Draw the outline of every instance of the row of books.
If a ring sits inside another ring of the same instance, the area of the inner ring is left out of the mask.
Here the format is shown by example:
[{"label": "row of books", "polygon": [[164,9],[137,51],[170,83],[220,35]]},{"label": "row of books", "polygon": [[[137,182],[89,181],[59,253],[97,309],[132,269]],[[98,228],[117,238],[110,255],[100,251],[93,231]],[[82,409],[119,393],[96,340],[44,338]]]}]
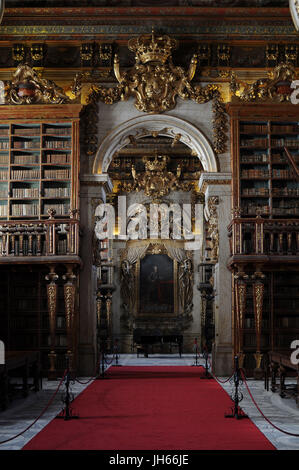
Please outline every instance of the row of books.
[{"label": "row of books", "polygon": [[45,129],[45,133],[48,134],[52,134],[66,136],[70,136],[71,134],[71,128],[61,127],[48,127]]},{"label": "row of books", "polygon": [[10,319],[10,328],[13,329],[33,329],[38,328],[38,320],[37,316],[23,316],[15,317],[11,316]]},{"label": "row of books", "polygon": [[272,169],[272,176],[276,178],[291,178],[293,176],[290,170],[286,169]]},{"label": "row of books", "polygon": [[0,170],[0,180],[7,180],[8,178],[8,171],[6,170]]},{"label": "row of books", "polygon": [[55,210],[57,215],[67,215],[69,211],[70,207],[71,206],[67,203],[61,204],[46,204],[45,202],[44,207],[44,214],[46,215],[48,210],[50,209],[54,209]]},{"label": "row of books", "polygon": [[269,178],[269,170],[267,169],[246,169],[248,170],[243,169],[241,172],[241,177],[246,178],[260,178],[262,177]]},{"label": "row of books", "polygon": [[39,136],[40,134],[40,130],[39,126],[38,128],[34,127],[36,128],[14,128],[13,133],[16,136]]},{"label": "row of books", "polygon": [[[56,328],[61,329],[65,329],[66,325],[66,322],[65,317],[58,316],[57,318],[56,316]],[[49,317],[43,317],[42,322],[42,328],[44,329],[48,329],[49,327]]]},{"label": "row of books", "polygon": [[268,163],[269,159],[268,160],[268,155],[265,153],[261,153],[263,154],[247,155],[242,155],[241,159],[241,163],[250,163],[263,162]]},{"label": "row of books", "polygon": [[[244,327],[249,329],[251,328],[255,328],[255,319],[253,318],[245,318],[244,321]],[[269,328],[269,321],[267,319],[263,319],[262,322],[262,328],[266,329]],[[263,314],[265,314],[265,311],[263,311]]]},{"label": "row of books", "polygon": [[267,133],[267,128],[268,130],[267,124],[244,124],[240,126],[240,132],[247,133]]},{"label": "row of books", "polygon": [[40,170],[36,169],[25,170],[23,169],[21,170],[12,170],[11,172],[11,176],[13,180],[18,180],[35,179],[39,179],[40,177]]},{"label": "row of books", "polygon": [[9,215],[8,214],[7,208],[8,209],[7,205],[0,205],[0,215],[1,217]]},{"label": "row of books", "polygon": [[279,334],[275,335],[275,347],[280,348],[280,347],[287,348],[289,351],[290,345],[296,338],[294,333],[291,335],[282,335],[280,331]]},{"label": "row of books", "polygon": [[279,327],[286,328],[299,328],[299,317],[279,317],[277,320],[276,325],[279,329]]},{"label": "row of books", "polygon": [[32,155],[28,154],[30,155],[14,155],[13,160],[13,164],[37,164],[39,163],[39,159],[38,155]]},{"label": "row of books", "polygon": [[286,163],[286,160],[284,155],[282,154],[272,154],[272,163]]},{"label": "row of books", "polygon": [[61,164],[66,163],[70,163],[70,154],[64,154],[61,153],[57,154],[47,154],[46,157],[46,163],[56,163]]},{"label": "row of books", "polygon": [[254,195],[267,196],[269,195],[269,189],[267,188],[263,188],[264,187],[260,188],[244,188],[242,191],[242,195],[246,196],[250,195]]},{"label": "row of books", "polygon": [[252,148],[256,147],[263,148],[268,146],[268,139],[266,138],[255,138],[251,139],[242,139],[241,142],[241,147]]},{"label": "row of books", "polygon": [[8,194],[7,188],[6,190],[0,190],[0,198],[7,198]]},{"label": "row of books", "polygon": [[294,208],[298,207],[299,210],[298,201],[295,199],[282,199],[280,200],[276,200],[276,208],[284,208],[282,209]]},{"label": "row of books", "polygon": [[262,214],[266,215],[269,215],[270,213],[270,207],[267,205],[257,205],[254,203],[250,202],[249,201],[247,205],[243,204],[242,207],[242,213],[245,215],[256,215],[257,208]]},{"label": "row of books", "polygon": [[49,149],[53,149],[68,148],[70,147],[70,141],[68,140],[47,140],[45,143],[45,147]]},{"label": "row of books", "polygon": [[4,140],[0,141],[0,149],[5,150],[9,149],[9,142],[7,141],[2,141]]},{"label": "row of books", "polygon": [[70,170],[68,169],[61,169],[57,170],[57,169],[54,170],[50,169],[52,170],[44,170],[44,178],[49,179],[69,179],[70,177]]},{"label": "row of books", "polygon": [[36,140],[25,141],[21,140],[23,141],[14,141],[13,144],[13,148],[16,149],[33,149],[40,148],[40,142]]},{"label": "row of books", "polygon": [[284,196],[299,196],[299,188],[291,188],[286,187],[282,188],[272,188],[272,193],[273,195]]},{"label": "row of books", "polygon": [[273,125],[272,128],[272,133],[280,133],[278,134],[289,133],[298,132],[298,125],[296,124],[290,124],[286,125]]},{"label": "row of books", "polygon": [[294,148],[299,148],[299,140],[295,139],[281,138],[279,139],[272,139],[271,142],[271,146],[274,147],[285,147],[283,146]]},{"label": "row of books", "polygon": [[9,134],[9,129],[8,127],[6,128],[0,128],[0,136],[8,136]]},{"label": "row of books", "polygon": [[38,204],[12,204],[12,216],[37,216],[39,213],[39,208]]},{"label": "row of books", "polygon": [[[256,337],[255,333],[253,334],[248,334],[248,333],[244,335],[244,340],[243,338],[244,344],[243,342],[245,349],[246,347],[250,347],[252,348],[256,346]],[[261,335],[261,347],[264,348],[268,347],[269,343],[269,339],[267,336],[263,335]]]},{"label": "row of books", "polygon": [[0,164],[7,165],[8,165],[8,155],[6,155],[0,154]]},{"label": "row of books", "polygon": [[277,216],[281,216],[290,215],[290,216],[297,215],[295,216],[299,215],[299,208],[295,207],[291,208],[273,208],[272,210],[272,214]]},{"label": "row of books", "polygon": [[[55,338],[55,346],[67,346],[67,337],[64,335],[56,335]],[[51,346],[51,337],[50,335],[48,336],[47,345],[50,346]]]},{"label": "row of books", "polygon": [[69,197],[70,195],[70,188],[58,187],[60,188],[44,188],[44,196],[47,197],[55,197],[53,198],[60,197]]},{"label": "row of books", "polygon": [[12,191],[12,197],[15,198],[35,198],[39,197],[39,189],[37,188],[13,188]]}]

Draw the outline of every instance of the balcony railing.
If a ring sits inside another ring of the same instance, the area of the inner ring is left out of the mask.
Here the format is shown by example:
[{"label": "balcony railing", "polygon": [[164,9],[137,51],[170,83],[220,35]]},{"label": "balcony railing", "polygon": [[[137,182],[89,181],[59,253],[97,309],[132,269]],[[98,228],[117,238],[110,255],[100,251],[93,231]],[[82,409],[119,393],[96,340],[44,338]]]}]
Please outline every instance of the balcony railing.
[{"label": "balcony railing", "polygon": [[254,219],[235,218],[228,227],[230,243],[231,256],[238,255],[260,255],[299,256],[299,220],[291,219],[265,219],[258,217]]},{"label": "balcony railing", "polygon": [[0,259],[6,257],[33,257],[50,256],[71,255],[69,256],[79,255],[79,220],[69,218],[57,220],[41,220],[29,222],[17,221],[8,221],[0,224]]}]

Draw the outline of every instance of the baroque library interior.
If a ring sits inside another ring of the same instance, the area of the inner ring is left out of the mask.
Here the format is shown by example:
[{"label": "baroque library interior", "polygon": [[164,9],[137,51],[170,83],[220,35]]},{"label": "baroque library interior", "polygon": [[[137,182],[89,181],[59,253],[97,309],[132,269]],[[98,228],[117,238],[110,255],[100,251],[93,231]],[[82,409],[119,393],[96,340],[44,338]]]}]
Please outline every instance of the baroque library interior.
[{"label": "baroque library interior", "polygon": [[266,451],[299,449],[299,1],[295,0],[23,0],[0,0],[0,450],[95,450],[112,452],[134,450],[218,450]]}]

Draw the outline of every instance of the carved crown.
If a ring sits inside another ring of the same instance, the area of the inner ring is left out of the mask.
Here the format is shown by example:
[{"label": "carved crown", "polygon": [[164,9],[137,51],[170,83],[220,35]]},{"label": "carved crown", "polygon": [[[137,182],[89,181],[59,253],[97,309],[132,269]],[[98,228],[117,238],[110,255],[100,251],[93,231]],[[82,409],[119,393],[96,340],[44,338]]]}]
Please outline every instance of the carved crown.
[{"label": "carved crown", "polygon": [[152,157],[143,157],[142,161],[145,163],[145,169],[148,171],[161,171],[165,169],[169,158],[165,155],[161,156],[156,155]]},{"label": "carved crown", "polygon": [[165,63],[171,54],[171,50],[177,47],[177,41],[173,39],[166,35],[162,36],[155,36],[153,29],[151,35],[142,35],[137,38],[134,38],[128,41],[128,46],[131,51],[135,52],[136,56],[136,60],[140,61],[144,64],[151,61],[157,61],[163,63]]}]

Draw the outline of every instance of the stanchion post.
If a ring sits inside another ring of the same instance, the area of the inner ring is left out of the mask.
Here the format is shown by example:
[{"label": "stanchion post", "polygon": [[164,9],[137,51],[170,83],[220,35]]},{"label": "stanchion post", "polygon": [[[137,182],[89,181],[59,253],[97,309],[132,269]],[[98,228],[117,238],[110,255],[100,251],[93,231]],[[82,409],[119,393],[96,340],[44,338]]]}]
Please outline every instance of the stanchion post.
[{"label": "stanchion post", "polygon": [[199,366],[200,364],[198,362],[199,355],[198,354],[198,349],[197,336],[194,340],[195,357],[195,363],[192,364],[192,366]]},{"label": "stanchion post", "polygon": [[112,365],[115,367],[115,366],[119,367],[122,365],[120,364],[119,363],[119,358],[118,349],[119,351],[118,343],[118,339],[115,339],[114,346],[115,362],[116,363]]},{"label": "stanchion post", "polygon": [[228,414],[224,414],[226,418],[233,418],[235,417],[237,419],[248,418],[248,417],[239,406],[239,404],[243,399],[243,395],[241,391],[240,393],[239,386],[243,383],[239,366],[239,360],[238,356],[235,356],[234,361],[234,373],[232,378],[233,380],[234,385],[234,389],[232,393],[231,398],[234,403],[233,407],[231,409],[232,412]]},{"label": "stanchion post", "polygon": [[70,356],[66,355],[66,370],[67,370],[65,378],[65,389],[66,387],[65,396],[63,402],[65,403],[65,407],[62,411],[62,413],[55,417],[58,419],[70,420],[73,419],[77,419],[80,417],[77,415],[73,415],[72,413],[72,409],[70,405],[72,401],[70,391],[70,372],[69,357]]},{"label": "stanchion post", "polygon": [[200,377],[202,378],[200,379],[211,379],[213,378],[211,374],[209,372],[209,367],[208,362],[209,354],[207,348],[208,347],[205,347],[203,352],[203,356],[205,360],[205,367],[204,365],[205,371],[205,375]]}]

